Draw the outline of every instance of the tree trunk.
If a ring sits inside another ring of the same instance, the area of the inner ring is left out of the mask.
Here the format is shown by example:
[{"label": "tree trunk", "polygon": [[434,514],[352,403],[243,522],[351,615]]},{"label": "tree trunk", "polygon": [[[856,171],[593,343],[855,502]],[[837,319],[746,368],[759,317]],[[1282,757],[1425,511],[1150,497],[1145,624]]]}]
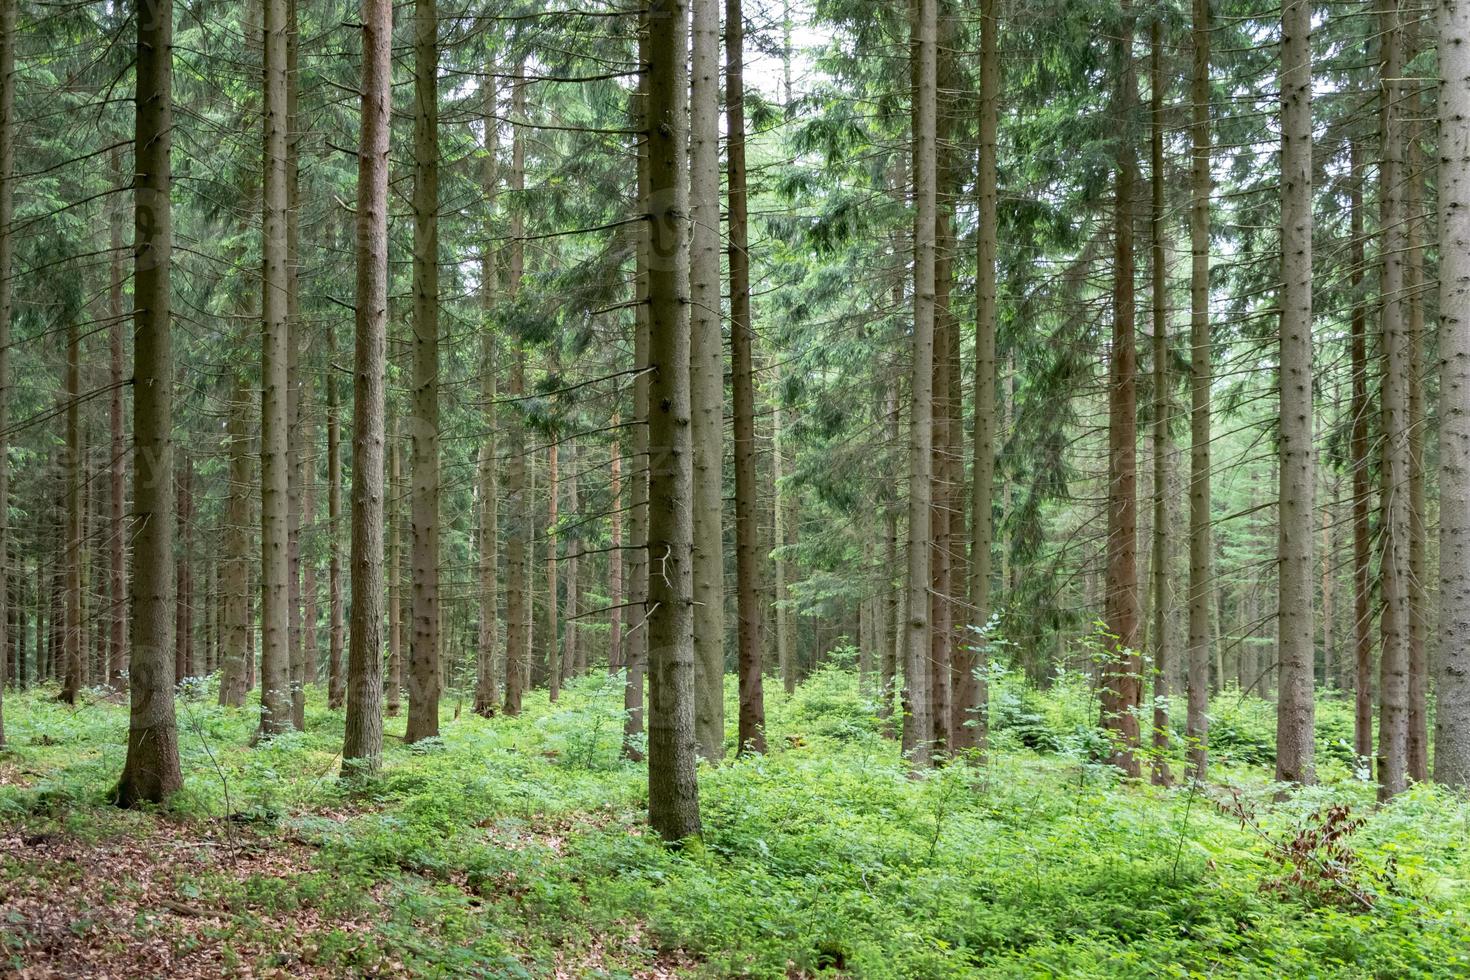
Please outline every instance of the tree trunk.
[{"label": "tree trunk", "polygon": [[[1129,776],[1139,776],[1139,723],[1136,711],[1141,699],[1142,665],[1138,650],[1140,610],[1137,562],[1136,384],[1134,250],[1133,208],[1138,166],[1130,140],[1119,139],[1115,191],[1113,326],[1109,387],[1109,489],[1105,620],[1108,634],[1102,691],[1102,724],[1116,737],[1112,762]],[[1130,3],[1124,0],[1122,36],[1115,55],[1120,79],[1115,100],[1116,123],[1126,134],[1137,97],[1132,55],[1133,15]]]},{"label": "tree trunk", "polygon": [[934,732],[927,661],[930,651],[929,588],[932,550],[930,516],[933,470],[932,443],[935,335],[935,275],[937,215],[936,185],[937,49],[937,0],[911,0],[911,69],[914,93],[912,144],[915,214],[913,249],[914,273],[909,442],[908,555],[906,589],[905,665],[903,749],[913,766],[931,766]]},{"label": "tree trunk", "polygon": [[[678,841],[700,834],[694,715],[692,457],[689,396],[689,281],[686,215],[687,12],[684,0],[655,0],[645,22],[648,52],[645,115],[649,165],[648,306],[649,338],[647,564],[658,563],[658,573],[647,575],[646,648],[649,654],[648,765],[650,826],[666,841]],[[728,34],[740,37],[738,1],[732,2]],[[727,52],[738,83],[739,45],[727,42]],[[737,315],[732,318],[736,333],[743,327]]]},{"label": "tree trunk", "polygon": [[[620,670],[624,667],[622,656],[622,612],[626,601],[623,589],[622,518],[625,507],[622,495],[622,477],[621,440],[615,437],[609,448],[610,494],[612,510],[609,523],[609,560],[608,583],[610,605],[609,621],[608,669],[610,673]],[[616,407],[610,424],[615,433],[619,430],[621,419]]]},{"label": "tree trunk", "polygon": [[1459,789],[1470,784],[1470,121],[1470,32],[1470,1],[1442,0],[1438,5],[1439,96],[1438,187],[1440,251],[1439,289],[1440,411],[1440,603],[1434,779]]},{"label": "tree trunk", "polygon": [[390,536],[387,545],[389,549],[388,576],[389,661],[386,682],[386,717],[396,717],[400,714],[403,672],[404,625],[403,620],[403,526],[405,522],[403,510],[401,441],[396,418],[392,426],[389,442],[388,518],[391,522]]},{"label": "tree trunk", "polygon": [[192,491],[192,462],[187,450],[180,449],[176,455],[176,517],[178,529],[178,546],[176,558],[176,603],[175,648],[176,678],[180,681],[197,675],[193,637],[193,610],[192,565],[191,561],[193,520]]},{"label": "tree trunk", "polygon": [[287,121],[286,74],[287,0],[265,0],[264,19],[265,148],[263,210],[263,286],[261,468],[262,580],[261,735],[267,737],[287,730],[291,723],[289,608],[288,473],[288,358],[289,338],[286,297]]},{"label": "tree trunk", "polygon": [[[14,93],[16,77],[14,64],[15,26],[17,0],[0,0],[0,515],[8,515],[9,489],[8,446],[9,404],[12,396],[9,364],[12,306],[13,241],[12,237],[15,145]],[[8,519],[0,519],[0,566],[8,580],[11,570]],[[0,749],[6,745],[3,718],[3,691],[7,678],[5,669],[0,666]],[[16,680],[24,683],[23,656],[17,656]],[[116,257],[121,247],[120,233],[115,233],[112,247]],[[23,651],[25,630],[22,624],[19,634],[19,649]],[[111,329],[114,336],[120,336],[122,327],[119,323]],[[113,208],[113,222],[119,220],[120,209]],[[115,398],[121,398],[121,387],[116,387]],[[9,643],[0,643],[0,651],[8,647]],[[8,593],[4,602],[9,607]],[[0,639],[8,639],[1,632]]]},{"label": "tree trunk", "polygon": [[776,611],[775,622],[777,661],[785,692],[789,695],[794,692],[797,680],[797,666],[795,656],[795,637],[792,612],[789,606],[792,564],[785,550],[792,544],[794,501],[794,494],[786,482],[789,473],[787,429],[784,424],[783,395],[778,391],[772,401],[773,424],[774,542],[778,553],[774,562]]},{"label": "tree trunk", "polygon": [[173,695],[174,683],[170,630],[173,574],[172,427],[173,372],[170,335],[170,293],[171,231],[170,196],[172,0],[141,0],[136,12],[135,166],[134,195],[134,421],[135,471],[129,732],[126,762],[114,797],[119,806],[129,807],[141,802],[161,802],[182,786]]},{"label": "tree trunk", "polygon": [[571,535],[565,543],[566,578],[565,583],[564,638],[561,677],[563,683],[581,674],[585,668],[583,648],[580,642],[578,617],[581,611],[579,552],[583,549],[578,529],[581,521],[581,511],[577,468],[580,464],[574,441],[569,440],[566,448],[564,485],[570,510],[567,514],[567,531]]},{"label": "tree trunk", "polygon": [[1353,303],[1350,322],[1351,408],[1350,456],[1352,465],[1354,606],[1354,694],[1355,702],[1354,753],[1361,766],[1368,766],[1373,754],[1373,624],[1371,556],[1370,551],[1371,465],[1369,453],[1370,403],[1368,391],[1367,338],[1367,308],[1363,296],[1365,257],[1365,237],[1362,194],[1364,165],[1360,143],[1355,138],[1350,144],[1350,221],[1349,282]]},{"label": "tree trunk", "polygon": [[1170,458],[1173,452],[1170,434],[1172,409],[1168,333],[1168,293],[1165,234],[1166,210],[1164,160],[1165,101],[1161,23],[1156,18],[1151,25],[1150,40],[1151,134],[1150,173],[1151,199],[1152,358],[1154,398],[1153,441],[1153,497],[1151,590],[1153,595],[1152,738],[1151,782],[1164,786],[1172,782],[1165,755],[1169,748],[1168,673],[1172,655],[1167,627],[1173,603],[1168,568],[1170,530],[1167,510]]},{"label": "tree trunk", "polygon": [[412,566],[409,704],[405,743],[439,735],[440,682],[439,545],[440,525],[439,477],[438,196],[437,0],[414,0],[414,81],[415,103],[413,212],[414,216],[413,283],[412,472],[411,476]]},{"label": "tree trunk", "polygon": [[1410,367],[1404,291],[1405,215],[1402,187],[1404,131],[1402,109],[1397,103],[1403,96],[1403,46],[1401,13],[1398,0],[1381,0],[1379,6],[1382,47],[1380,66],[1381,133],[1380,190],[1381,263],[1381,348],[1385,357],[1381,382],[1382,440],[1382,592],[1380,676],[1380,724],[1377,767],[1380,800],[1386,800],[1407,788],[1409,727],[1409,542],[1410,529],[1408,384]]},{"label": "tree trunk", "polygon": [[328,683],[329,708],[343,708],[346,694],[346,677],[343,660],[344,646],[344,618],[341,557],[341,489],[342,485],[340,436],[341,424],[335,372],[335,342],[330,345],[332,359],[328,363],[325,377],[327,425],[328,521],[329,636]]},{"label": "tree trunk", "polygon": [[976,314],[974,362],[974,403],[969,582],[969,627],[961,637],[955,652],[952,739],[956,751],[985,750],[988,734],[986,669],[989,657],[985,631],[990,618],[990,590],[995,452],[996,350],[997,305],[996,274],[998,207],[997,155],[1001,69],[998,42],[998,0],[981,0],[980,98],[978,120]]},{"label": "tree trunk", "polygon": [[224,603],[222,613],[222,661],[219,697],[220,705],[239,707],[244,705],[247,688],[247,662],[250,629],[249,564],[250,489],[253,477],[250,451],[248,394],[244,378],[237,371],[234,375],[226,440],[229,463],[221,583]]},{"label": "tree trunk", "polygon": [[477,564],[479,595],[479,617],[476,658],[477,667],[473,711],[484,718],[494,716],[499,700],[495,670],[499,633],[497,567],[499,549],[497,457],[498,339],[490,323],[499,287],[496,252],[490,243],[499,186],[498,154],[499,150],[498,88],[488,79],[482,86],[485,155],[480,174],[485,210],[486,244],[482,246],[480,269],[480,300],[486,321],[481,328],[481,416],[485,431],[479,450],[478,470],[480,531]]},{"label": "tree trunk", "polygon": [[[125,520],[127,460],[124,406],[125,357],[124,254],[123,224],[126,218],[126,207],[120,194],[110,210],[109,313],[109,369],[111,388],[109,395],[110,447],[109,480],[109,590],[112,601],[107,618],[110,636],[109,683],[118,688],[128,670],[126,568],[127,533]],[[121,187],[123,182],[120,148],[111,153],[111,179],[114,187]],[[5,299],[0,296],[0,321],[5,318]],[[8,275],[7,266],[0,264],[0,278]],[[5,497],[0,489],[0,512],[3,512]],[[4,457],[4,443],[0,440],[0,460]],[[0,414],[0,431],[5,427],[4,416]],[[0,337],[0,351],[9,342]],[[0,213],[0,226],[9,221]],[[0,394],[7,382],[0,380]],[[0,145],[8,139],[0,134]],[[4,546],[0,543],[0,556],[4,555]],[[6,376],[0,367],[0,379]],[[0,64],[0,75],[6,71]]]},{"label": "tree trunk", "polygon": [[[636,248],[634,365],[633,404],[634,419],[631,485],[632,507],[629,523],[628,591],[631,620],[623,651],[625,663],[623,756],[638,762],[644,757],[639,743],[644,730],[644,682],[647,665],[648,558],[649,402],[650,337],[649,332],[649,290],[651,234],[647,219],[638,226]],[[637,149],[637,201],[641,213],[651,214],[649,147],[645,139]],[[646,71],[635,96],[637,125],[647,131],[650,97]],[[649,51],[640,46],[640,63],[649,64]]]},{"label": "tree trunk", "polygon": [[287,0],[286,12],[285,69],[286,128],[285,211],[286,259],[285,265],[287,434],[286,439],[287,480],[288,630],[292,728],[304,731],[307,665],[303,631],[301,536],[303,492],[303,377],[299,362],[304,333],[301,323],[298,280],[300,195],[299,188],[299,134],[298,101],[299,79],[299,37],[297,0]]},{"label": "tree trunk", "polygon": [[[1407,766],[1409,778],[1421,783],[1429,779],[1428,750],[1427,691],[1428,687],[1427,638],[1428,628],[1426,496],[1424,464],[1424,434],[1427,424],[1423,403],[1423,338],[1424,334],[1422,220],[1424,174],[1419,149],[1417,120],[1412,113],[1406,121],[1405,212],[1406,248],[1404,270],[1404,294],[1406,298],[1408,356],[1407,360],[1408,490],[1409,528],[1408,557],[1408,723]],[[1406,28],[1406,58],[1412,59],[1417,48],[1414,26]]]},{"label": "tree trunk", "polygon": [[[765,752],[765,723],[762,681],[762,615],[759,606],[760,582],[759,525],[755,461],[753,353],[754,331],[751,307],[748,237],[743,65],[744,61],[744,30],[741,0],[727,0],[725,13],[728,260],[730,282],[731,372],[736,509],[739,708],[737,752]],[[649,551],[649,561],[655,560],[658,550]]]},{"label": "tree trunk", "polygon": [[544,608],[545,630],[542,640],[545,652],[546,678],[550,702],[557,701],[560,691],[560,656],[558,579],[559,535],[557,526],[559,518],[559,448],[556,442],[559,433],[554,429],[550,435],[550,443],[547,450],[548,474],[548,504],[547,533],[544,562],[547,596]]},{"label": "tree trunk", "polygon": [[1314,474],[1312,380],[1312,251],[1311,6],[1308,0],[1287,0],[1282,11],[1281,177],[1281,257],[1282,267],[1279,386],[1280,408],[1279,529],[1277,754],[1276,777],[1279,782],[1314,783],[1313,612]]},{"label": "tree trunk", "polygon": [[[506,429],[509,436],[506,509],[508,520],[506,547],[507,628],[505,682],[505,712],[510,715],[520,714],[528,657],[528,627],[531,609],[527,588],[528,583],[527,544],[531,520],[530,503],[526,485],[525,430],[519,404],[525,385],[525,353],[523,339],[511,337],[512,357],[509,397],[517,406]],[[521,125],[525,109],[524,63],[518,63],[512,95],[512,163],[510,187],[512,195],[508,298],[513,303],[519,293],[524,264],[525,211],[522,196],[524,188],[524,138]]]},{"label": "tree trunk", "polygon": [[[362,91],[355,234],[356,260],[354,336],[354,386],[350,562],[351,616],[348,654],[343,772],[368,774],[378,769],[382,746],[382,643],[383,611],[385,378],[387,367],[388,260],[388,169],[391,97],[392,4],[385,0],[364,0],[362,7]],[[398,700],[398,676],[390,676],[389,713]]]},{"label": "tree trunk", "polygon": [[66,525],[63,556],[66,578],[65,583],[63,641],[65,672],[59,700],[67,704],[75,704],[85,680],[83,655],[82,588],[83,519],[82,508],[82,459],[80,417],[80,334],[75,315],[68,321],[64,396],[65,400],[66,460]]},{"label": "tree trunk", "polygon": [[[691,368],[690,396],[694,453],[694,558],[696,735],[701,756],[714,762],[724,757],[724,634],[723,463],[724,387],[720,273],[719,74],[720,16],[718,0],[692,0],[692,47],[690,109],[690,226]],[[733,66],[738,81],[741,66]]]}]

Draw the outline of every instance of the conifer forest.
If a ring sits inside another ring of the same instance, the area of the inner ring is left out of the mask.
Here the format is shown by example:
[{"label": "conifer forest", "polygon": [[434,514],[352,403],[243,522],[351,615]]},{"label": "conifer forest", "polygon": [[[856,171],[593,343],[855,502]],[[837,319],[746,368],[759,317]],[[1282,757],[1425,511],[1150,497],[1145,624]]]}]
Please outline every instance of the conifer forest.
[{"label": "conifer forest", "polygon": [[0,975],[22,978],[1361,978],[1470,977],[1470,0],[0,0]]}]

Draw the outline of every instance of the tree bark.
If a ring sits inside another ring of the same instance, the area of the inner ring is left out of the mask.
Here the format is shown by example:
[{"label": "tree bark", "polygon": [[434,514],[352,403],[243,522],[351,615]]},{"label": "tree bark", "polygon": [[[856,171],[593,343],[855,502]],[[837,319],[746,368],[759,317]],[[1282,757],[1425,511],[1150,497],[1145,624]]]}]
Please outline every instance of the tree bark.
[{"label": "tree bark", "polygon": [[1470,120],[1470,1],[1440,0],[1438,5],[1439,128],[1437,181],[1440,247],[1439,294],[1440,418],[1440,602],[1434,778],[1447,786],[1462,788],[1470,784]]},{"label": "tree bark", "polygon": [[[341,542],[342,512],[341,491],[342,485],[340,436],[341,426],[335,364],[329,359],[325,376],[327,427],[328,523],[327,530],[328,543],[329,617],[328,694],[330,708],[343,708],[346,695],[346,675],[344,661],[344,614],[342,580]],[[329,347],[334,361],[335,342]]]},{"label": "tree bark", "polygon": [[415,111],[413,212],[414,216],[413,281],[412,473],[411,478],[412,563],[409,708],[404,742],[410,743],[439,734],[440,658],[439,564],[440,504],[438,281],[438,186],[437,15],[436,0],[414,0]]},{"label": "tree bark", "polygon": [[[382,666],[384,519],[384,450],[386,399],[388,284],[388,169],[391,97],[392,4],[386,0],[363,0],[361,120],[358,165],[354,339],[354,385],[350,561],[351,616],[348,651],[343,775],[370,774],[378,768],[382,746],[383,671]],[[398,677],[390,677],[389,713],[398,700]]]},{"label": "tree bark", "polygon": [[[765,752],[765,722],[762,680],[762,615],[759,606],[760,584],[759,523],[755,461],[753,351],[754,331],[751,307],[747,211],[748,207],[745,150],[744,81],[744,30],[741,0],[726,0],[725,16],[728,263],[730,284],[731,372],[736,509],[739,706],[737,752]],[[657,549],[648,554],[649,561],[657,560]]]},{"label": "tree bark", "polygon": [[250,631],[249,564],[251,507],[249,498],[254,477],[250,450],[248,390],[243,375],[235,372],[226,440],[229,465],[223,548],[224,552],[221,585],[223,596],[222,623],[222,662],[219,698],[220,705],[243,707],[246,698]]},{"label": "tree bark", "polygon": [[[528,568],[526,551],[531,519],[529,494],[526,486],[525,431],[518,401],[524,393],[525,353],[523,339],[512,336],[510,398],[518,404],[506,429],[508,435],[506,560],[507,622],[505,682],[505,713],[511,716],[520,714],[529,653],[528,632],[531,609],[527,590]],[[521,124],[525,109],[524,63],[518,63],[512,96],[511,232],[507,297],[513,303],[518,295],[524,266],[524,137]]]},{"label": "tree bark", "polygon": [[793,544],[795,495],[787,483],[790,471],[788,433],[784,420],[783,397],[779,391],[772,400],[773,429],[774,541],[777,552],[774,564],[776,609],[775,622],[777,661],[786,695],[795,692],[797,677],[794,618],[789,606],[792,564],[786,550]]},{"label": "tree bark", "polygon": [[579,636],[580,628],[581,599],[580,556],[582,545],[578,528],[581,521],[581,508],[579,494],[578,468],[580,464],[574,440],[568,440],[565,455],[565,469],[564,486],[570,510],[567,515],[569,537],[565,544],[566,577],[565,582],[564,638],[561,676],[563,684],[585,671],[585,652]]},{"label": "tree bark", "polygon": [[391,523],[387,545],[389,552],[387,573],[388,577],[389,660],[385,682],[386,700],[385,713],[387,717],[396,717],[400,714],[403,670],[404,625],[403,620],[403,526],[405,522],[403,510],[401,441],[396,418],[392,425],[389,441],[389,476],[387,488],[387,520]]},{"label": "tree bark", "polygon": [[1164,103],[1163,39],[1160,21],[1155,18],[1150,30],[1151,120],[1150,174],[1151,196],[1152,362],[1154,387],[1152,575],[1151,587],[1153,594],[1152,739],[1151,781],[1157,785],[1169,785],[1171,778],[1165,755],[1169,747],[1168,680],[1171,657],[1168,624],[1173,605],[1168,562],[1170,551],[1170,526],[1167,512],[1170,456],[1174,453],[1170,433],[1172,383],[1169,370],[1167,257],[1166,252],[1166,211],[1164,157],[1165,108]]},{"label": "tree bark", "polygon": [[481,418],[486,432],[479,449],[478,474],[479,488],[478,515],[480,528],[477,567],[479,591],[479,616],[476,657],[477,668],[473,710],[482,717],[494,716],[499,699],[495,669],[498,645],[498,558],[499,554],[497,454],[498,340],[492,322],[499,285],[496,251],[490,243],[498,198],[499,177],[498,158],[499,147],[498,92],[496,85],[488,80],[482,84],[482,120],[485,136],[485,157],[480,171],[481,187],[485,202],[484,216],[486,239],[480,261],[480,299],[485,321],[481,327]]},{"label": "tree bark", "polygon": [[998,40],[998,0],[981,0],[980,95],[978,123],[976,313],[974,361],[975,388],[973,428],[968,627],[955,650],[952,739],[956,751],[985,750],[988,737],[986,628],[990,618],[990,578],[992,565],[994,469],[995,462],[996,340],[997,315],[996,268],[998,233],[998,191],[997,168],[999,100],[1002,79]]},{"label": "tree bark", "polygon": [[[1408,547],[1408,721],[1407,766],[1409,778],[1420,783],[1429,779],[1427,632],[1428,628],[1426,496],[1424,461],[1424,433],[1428,423],[1424,412],[1423,385],[1424,310],[1421,291],[1423,284],[1422,211],[1424,174],[1418,140],[1419,128],[1412,104],[1406,120],[1405,207],[1404,295],[1406,300],[1407,364],[1407,421],[1409,538]],[[1412,59],[1417,48],[1416,30],[1412,24],[1406,26],[1406,60]]]},{"label": "tree bark", "polygon": [[[625,661],[623,756],[638,762],[644,757],[639,743],[644,731],[644,693],[648,648],[647,635],[648,589],[649,372],[650,366],[649,281],[651,269],[651,219],[646,217],[637,229],[636,254],[634,363],[633,406],[634,420],[631,483],[632,506],[629,521],[629,554],[627,564],[628,605],[633,612],[623,650]],[[646,138],[637,149],[637,205],[645,217],[651,213],[649,145]],[[650,100],[648,74],[644,71],[636,97],[637,126],[647,132]],[[650,58],[646,36],[641,35],[640,63],[648,66]]]},{"label": "tree bark", "polygon": [[1382,593],[1380,675],[1380,724],[1377,764],[1379,798],[1384,801],[1407,788],[1409,728],[1409,636],[1412,620],[1409,602],[1409,538],[1410,534],[1408,381],[1410,368],[1406,313],[1404,262],[1406,244],[1403,190],[1403,114],[1397,100],[1402,97],[1403,53],[1402,17],[1398,0],[1379,0],[1380,38],[1381,159],[1380,163],[1381,291],[1380,327],[1384,366],[1381,380],[1382,444]]},{"label": "tree bark", "polygon": [[176,454],[176,517],[178,529],[178,544],[176,558],[176,601],[175,648],[176,678],[180,681],[197,675],[193,630],[192,545],[193,504],[192,499],[192,462],[187,450],[180,449]]},{"label": "tree bark", "polygon": [[[128,669],[126,570],[127,534],[125,516],[128,447],[125,434],[124,394],[125,346],[124,265],[125,246],[123,238],[126,206],[120,194],[110,210],[109,313],[109,374],[111,385],[109,397],[110,445],[109,482],[109,589],[111,601],[108,617],[110,660],[108,682],[119,688]],[[115,149],[111,155],[111,179],[114,187],[123,187],[121,149]],[[0,321],[6,317],[4,299],[0,298]],[[0,513],[4,512],[6,497],[0,488]],[[8,267],[0,263],[0,277],[8,276]],[[0,401],[8,382],[0,380]],[[3,438],[0,437],[0,460],[5,456]],[[4,430],[6,415],[0,415],[0,430]],[[9,343],[0,337],[0,351]],[[0,213],[0,226],[9,221]],[[0,145],[9,141],[0,133]],[[4,545],[0,542],[0,558],[4,555]],[[0,379],[5,378],[4,369],[0,367]],[[0,75],[6,72],[0,64]]]},{"label": "tree bark", "polygon": [[134,421],[135,473],[129,730],[126,762],[114,797],[119,806],[130,807],[141,802],[162,802],[182,786],[173,695],[174,681],[170,636],[173,570],[172,431],[173,369],[170,336],[170,266],[172,245],[170,199],[172,0],[140,0],[136,15],[134,235]]},{"label": "tree bark", "polygon": [[[621,440],[615,437],[609,446],[609,489],[612,507],[609,523],[608,589],[610,602],[609,621],[608,672],[614,673],[622,669],[622,610],[626,600],[623,590],[622,515],[624,508],[622,493],[622,479]],[[619,429],[621,418],[616,407],[610,423],[615,432]],[[615,393],[614,400],[616,405],[619,396]]]},{"label": "tree bark", "polygon": [[[10,557],[8,509],[9,495],[8,436],[11,387],[9,360],[12,310],[12,273],[14,245],[11,230],[13,219],[15,128],[14,114],[16,9],[19,0],[0,0],[0,566],[8,580],[12,574]],[[16,681],[24,683],[23,656],[25,633],[22,613],[18,648]],[[3,717],[3,691],[8,679],[5,669],[0,666],[0,749],[6,744]],[[120,231],[115,230],[112,243],[115,257],[121,248]],[[120,219],[120,209],[113,208],[113,225]],[[121,336],[121,323],[112,328],[113,336]],[[8,591],[4,601],[8,611],[10,605]],[[122,397],[119,387],[114,389],[116,398]],[[0,650],[8,648],[9,642],[2,642]],[[10,639],[0,632],[0,641]],[[114,155],[115,183],[117,169]]]},{"label": "tree bark", "polygon": [[915,215],[913,246],[914,272],[909,441],[908,557],[907,561],[903,749],[913,766],[931,766],[934,734],[928,668],[931,628],[928,597],[932,551],[930,514],[933,474],[932,441],[936,302],[935,283],[937,212],[936,188],[937,46],[937,0],[911,0],[911,70],[914,94],[912,145]]},{"label": "tree bark", "polygon": [[1286,0],[1282,14],[1281,175],[1281,257],[1282,267],[1279,386],[1280,407],[1279,534],[1277,753],[1276,777],[1279,782],[1314,783],[1314,628],[1313,611],[1314,477],[1312,379],[1312,251],[1311,4],[1306,0]]},{"label": "tree bark", "polygon": [[[648,774],[650,826],[666,841],[682,840],[700,834],[694,715],[692,453],[689,395],[689,326],[686,147],[687,125],[687,11],[684,0],[654,0],[645,21],[648,51],[645,118],[649,165],[648,303],[649,341],[648,489],[646,567],[657,565],[657,574],[647,574],[647,648],[649,657]],[[728,30],[739,37],[738,3]],[[739,64],[739,47],[727,47],[733,67]]]},{"label": "tree bark", "polygon": [[701,756],[714,762],[724,757],[724,632],[723,465],[724,385],[720,272],[719,74],[720,16],[718,0],[692,0],[692,30],[690,116],[690,214],[691,376],[690,391],[694,461],[694,556],[696,735]]},{"label": "tree bark", "polygon": [[1373,755],[1373,633],[1372,576],[1370,546],[1371,470],[1369,434],[1371,406],[1368,391],[1367,339],[1367,307],[1363,297],[1365,258],[1365,235],[1363,209],[1363,161],[1360,141],[1353,139],[1350,144],[1350,220],[1349,281],[1353,302],[1350,323],[1351,398],[1350,449],[1353,495],[1354,665],[1354,696],[1355,702],[1354,753],[1361,766],[1368,766]]},{"label": "tree bark", "polygon": [[542,640],[545,652],[546,676],[549,700],[553,702],[559,698],[561,665],[560,660],[558,563],[560,539],[558,532],[560,490],[558,432],[554,429],[550,435],[550,443],[547,449],[548,477],[548,503],[547,534],[544,560],[547,597],[544,608],[545,628]]},{"label": "tree bark", "polygon": [[288,483],[288,361],[289,335],[286,298],[287,120],[286,65],[287,0],[264,0],[264,120],[265,130],[262,259],[263,263],[262,398],[261,445],[262,602],[261,701],[260,735],[266,737],[286,731],[291,726],[292,702],[290,687]]},{"label": "tree bark", "polygon": [[[1140,737],[1137,709],[1141,701],[1142,665],[1138,651],[1140,610],[1137,561],[1136,362],[1133,204],[1137,177],[1137,163],[1129,137],[1119,139],[1115,178],[1113,325],[1109,386],[1109,489],[1105,620],[1108,634],[1101,697],[1103,726],[1115,736],[1112,762],[1128,776],[1140,775],[1137,753]],[[1118,124],[1126,135],[1138,94],[1132,57],[1133,15],[1130,2],[1124,1],[1122,35],[1116,54],[1119,81],[1114,103]]]},{"label": "tree bark", "polygon": [[77,318],[74,314],[68,321],[64,392],[65,404],[66,469],[65,473],[66,525],[63,557],[66,579],[65,583],[63,636],[64,678],[59,700],[67,704],[75,704],[85,680],[83,649],[82,591],[83,587],[82,562],[83,555],[82,458],[80,418],[80,335]]}]

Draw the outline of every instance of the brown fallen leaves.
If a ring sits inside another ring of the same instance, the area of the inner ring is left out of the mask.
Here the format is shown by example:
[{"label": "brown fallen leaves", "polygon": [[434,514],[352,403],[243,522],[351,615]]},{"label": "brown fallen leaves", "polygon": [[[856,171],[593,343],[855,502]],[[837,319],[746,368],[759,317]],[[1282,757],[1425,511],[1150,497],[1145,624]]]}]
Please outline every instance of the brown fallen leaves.
[{"label": "brown fallen leaves", "polygon": [[[187,883],[214,873],[243,881],[253,877],[288,879],[309,871],[309,850],[293,843],[263,838],[247,829],[213,826],[201,833],[197,828],[149,820],[116,837],[90,842],[65,834],[31,834],[17,827],[0,831],[0,902],[5,960],[0,969],[19,967],[12,975],[20,978],[259,977],[307,977],[335,975],[310,963],[310,944],[299,940],[321,928],[370,929],[366,918],[325,924],[311,907],[299,906],[283,912],[257,907],[223,907],[191,893]],[[240,916],[249,916],[252,928],[240,928]],[[393,965],[385,962],[382,975],[391,975]]]},{"label": "brown fallen leaves", "polygon": [[[29,980],[82,977],[115,980],[145,978],[407,977],[414,971],[370,940],[376,923],[387,919],[392,889],[375,885],[352,912],[325,912],[313,902],[272,902],[267,898],[306,876],[326,874],[314,867],[312,845],[296,837],[221,820],[202,823],[129,815],[100,835],[89,832],[86,839],[57,829],[41,832],[21,826],[0,826],[0,976]],[[558,949],[545,975],[570,979],[619,972],[646,980],[668,980],[693,973],[697,962],[680,951],[657,950],[637,920],[628,920],[621,931]],[[535,840],[559,855],[573,822],[545,821],[517,832],[488,831],[498,845],[517,850]],[[360,950],[350,970],[339,957],[320,956],[319,940],[330,932],[338,949],[344,941]],[[452,883],[473,895],[486,893],[486,885],[515,902],[520,882]]]}]

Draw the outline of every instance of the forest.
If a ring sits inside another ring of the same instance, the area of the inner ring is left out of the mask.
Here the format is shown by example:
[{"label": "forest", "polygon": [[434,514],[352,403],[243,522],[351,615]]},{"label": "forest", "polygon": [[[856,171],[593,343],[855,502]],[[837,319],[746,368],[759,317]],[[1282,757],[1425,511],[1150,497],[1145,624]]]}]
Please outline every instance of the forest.
[{"label": "forest", "polygon": [[48,977],[1341,977],[1470,977],[1470,0],[353,0],[0,0],[0,975]]}]

